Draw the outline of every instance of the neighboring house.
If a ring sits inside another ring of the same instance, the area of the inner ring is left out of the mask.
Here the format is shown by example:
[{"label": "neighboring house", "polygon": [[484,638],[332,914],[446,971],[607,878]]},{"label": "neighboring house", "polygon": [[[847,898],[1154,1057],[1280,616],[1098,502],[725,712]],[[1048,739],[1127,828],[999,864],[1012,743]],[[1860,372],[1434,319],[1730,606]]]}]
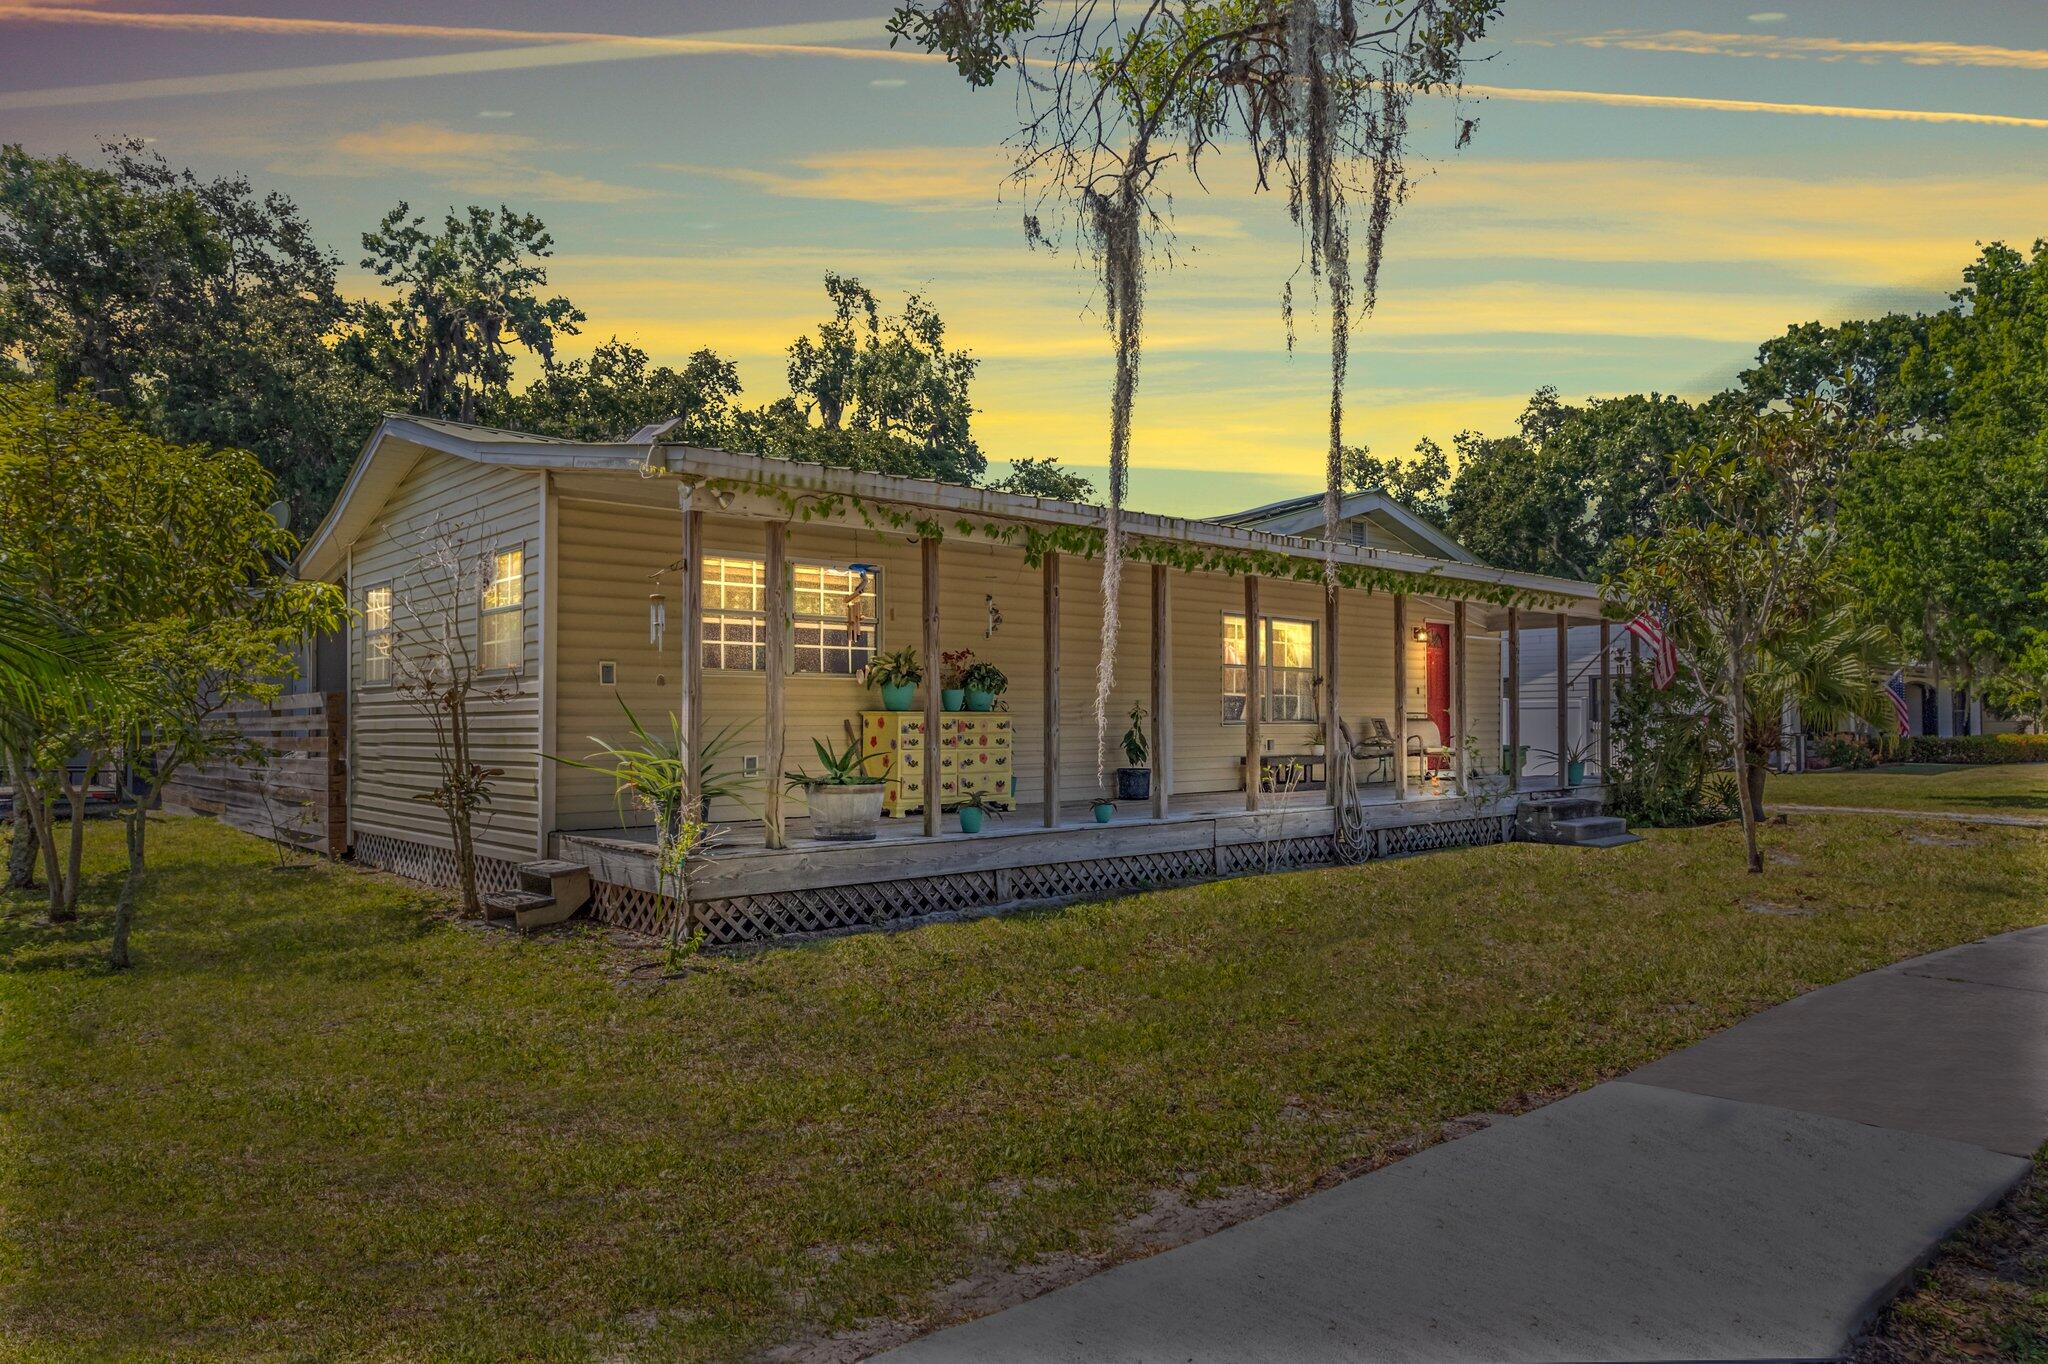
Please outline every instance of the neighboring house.
[{"label": "neighboring house", "polygon": [[[348,640],[349,834],[362,861],[441,881],[452,867],[438,813],[420,798],[436,781],[428,726],[393,690],[386,652],[418,577],[418,533],[456,524],[494,557],[494,580],[471,620],[499,696],[484,707],[482,761],[502,770],[479,840],[487,885],[509,885],[516,862],[555,855],[593,866],[599,916],[638,929],[668,922],[641,813],[618,805],[606,776],[549,761],[629,739],[621,701],[659,732],[674,713],[688,732],[737,734],[722,760],[728,775],[767,777],[710,812],[727,833],[692,878],[690,915],[714,942],[951,909],[1099,894],[1145,885],[1507,837],[1517,799],[1500,777],[1499,648],[1507,610],[1477,597],[1520,599],[1591,622],[1602,606],[1593,586],[1480,565],[1420,519],[1376,495],[1346,499],[1346,536],[1333,557],[1354,571],[1399,574],[1410,591],[1323,588],[1319,514],[1285,503],[1213,522],[1125,513],[1126,540],[1175,560],[1173,568],[1127,556],[1106,752],[1098,753],[1093,708],[1100,622],[1100,561],[1070,551],[1107,520],[1101,507],[648,441],[589,444],[399,416],[381,423],[299,561],[303,575],[342,584],[357,615]],[[777,811],[768,796],[776,767],[814,766],[813,739],[834,745],[880,703],[857,676],[876,651],[924,647],[930,627],[941,650],[968,648],[1007,672],[1008,819],[974,840],[927,816],[887,820],[881,842],[845,845],[808,839],[800,790]],[[1407,730],[1411,714],[1467,739],[1450,757],[1360,771],[1363,834],[1340,827],[1322,760],[1339,716],[1358,734],[1376,717]],[[1152,711],[1153,795],[1100,827],[1089,816],[1134,702]],[[785,552],[785,672],[767,674],[769,558]],[[1307,777],[1300,790],[1265,791],[1246,772],[1274,764]],[[1259,651],[1247,660],[1245,623],[1255,596]],[[1030,563],[1027,547],[1050,540],[1069,549]],[[780,756],[764,715],[782,713]]]}]

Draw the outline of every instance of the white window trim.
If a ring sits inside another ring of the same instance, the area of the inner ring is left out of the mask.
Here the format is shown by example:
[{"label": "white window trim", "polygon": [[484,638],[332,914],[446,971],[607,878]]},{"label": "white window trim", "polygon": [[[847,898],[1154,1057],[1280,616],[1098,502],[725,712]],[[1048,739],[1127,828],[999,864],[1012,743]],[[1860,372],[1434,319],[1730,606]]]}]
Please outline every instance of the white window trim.
[{"label": "white window trim", "polygon": [[[844,682],[858,679],[858,670],[844,674],[800,669],[797,665],[797,647],[794,640],[795,627],[803,621],[830,622],[842,619],[831,615],[801,615],[794,610],[794,579],[797,568],[812,568],[837,572],[848,572],[846,564],[804,557],[788,557],[785,562],[784,596],[790,607],[789,619],[780,626],[786,631],[786,679],[815,679],[825,682]],[[871,591],[874,598],[874,612],[867,624],[872,636],[869,652],[871,657],[885,650],[884,612],[886,569],[876,568],[872,576]],[[700,608],[700,619],[718,614],[759,619],[766,625],[765,595],[764,610],[754,611],[705,605]],[[743,561],[765,567],[765,557],[739,553],[708,552],[705,558]],[[765,668],[730,669],[707,664],[703,670],[743,676],[765,672]]]},{"label": "white window trim", "polygon": [[[528,566],[526,544],[522,542],[492,547],[490,559],[492,578],[482,586],[478,600],[477,663],[479,672],[495,675],[514,676],[523,674],[525,663],[525,613],[530,599],[526,584]],[[517,615],[515,662],[508,665],[486,665],[483,657],[486,646],[486,623],[496,616]],[[519,586],[519,600],[513,604],[495,607],[487,605],[490,592],[495,585],[498,561],[502,556],[516,552],[520,557]]]},{"label": "white window trim", "polygon": [[[390,582],[367,584],[363,589],[362,606],[362,673],[358,681],[362,687],[388,688],[394,684],[393,653],[397,604],[395,588]],[[369,604],[371,593],[384,591],[388,597],[386,608],[386,624],[378,629],[369,625]],[[369,675],[369,663],[378,640],[386,641],[384,677],[372,679]]]},{"label": "white window trim", "polygon": [[[1261,653],[1262,679],[1268,684],[1261,699],[1261,725],[1316,725],[1321,723],[1320,688],[1313,683],[1323,675],[1321,667],[1322,641],[1321,623],[1313,618],[1266,612],[1260,618],[1268,627]],[[1270,653],[1270,626],[1276,622],[1305,625],[1310,629],[1311,663],[1307,669],[1288,669],[1309,672],[1311,681],[1310,695],[1311,714],[1304,718],[1275,719],[1264,711],[1272,693],[1270,684],[1274,673]],[[1242,610],[1223,610],[1219,616],[1219,657],[1227,635],[1227,624],[1230,619],[1244,617]],[[1219,719],[1224,726],[1241,727],[1247,722],[1243,715],[1231,720],[1222,714],[1224,701],[1233,693],[1219,685]],[[1219,684],[1224,670],[1232,665],[1219,662]]]}]

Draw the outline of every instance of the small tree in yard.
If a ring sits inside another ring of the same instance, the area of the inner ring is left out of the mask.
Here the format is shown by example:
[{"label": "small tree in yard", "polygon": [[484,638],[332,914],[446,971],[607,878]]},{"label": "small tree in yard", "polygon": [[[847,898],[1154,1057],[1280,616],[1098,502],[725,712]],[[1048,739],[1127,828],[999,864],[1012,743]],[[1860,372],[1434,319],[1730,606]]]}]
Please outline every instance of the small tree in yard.
[{"label": "small tree in yard", "polygon": [[1740,770],[1736,784],[1748,869],[1762,872],[1757,835],[1761,792],[1759,734],[1777,732],[1779,704],[1802,675],[1822,664],[1802,653],[1818,654],[1829,607],[1843,600],[1836,565],[1835,490],[1850,453],[1864,437],[1833,400],[1806,397],[1790,407],[1742,417],[1722,439],[1677,455],[1657,537],[1625,541],[1625,586],[1637,602],[1664,607],[1687,658],[1714,700]]},{"label": "small tree in yard", "polygon": [[472,543],[466,528],[456,526],[420,533],[405,595],[393,595],[389,666],[396,694],[427,722],[434,746],[436,785],[414,797],[432,804],[446,816],[465,913],[484,916],[476,875],[475,821],[492,801],[494,784],[504,771],[476,762],[472,706],[504,699],[512,693],[479,658],[483,603],[496,578],[496,557],[491,546]]}]

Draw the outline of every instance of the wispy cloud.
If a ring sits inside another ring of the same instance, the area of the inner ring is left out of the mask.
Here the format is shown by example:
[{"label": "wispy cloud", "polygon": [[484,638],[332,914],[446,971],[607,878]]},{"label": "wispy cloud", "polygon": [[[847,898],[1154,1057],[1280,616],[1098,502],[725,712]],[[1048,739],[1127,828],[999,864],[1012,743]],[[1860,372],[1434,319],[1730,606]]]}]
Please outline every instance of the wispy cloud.
[{"label": "wispy cloud", "polygon": [[523,46],[191,76],[168,77],[0,92],[0,110],[57,107],[189,96],[202,96],[686,56],[732,56],[920,64],[943,60],[918,51],[844,45],[881,36],[883,19],[823,21],[665,36],[548,31],[211,14],[173,14],[0,3],[0,24],[64,22],[153,30],[177,29],[276,35],[338,33],[423,40],[520,42]]},{"label": "wispy cloud", "polygon": [[372,128],[339,133],[310,153],[298,150],[272,168],[297,174],[370,178],[424,177],[466,193],[513,196],[564,202],[615,204],[640,201],[655,197],[650,190],[552,170],[536,162],[535,155],[547,149],[538,139],[525,135],[458,130],[420,122],[388,122]]},{"label": "wispy cloud", "polygon": [[1561,89],[1467,85],[1466,94],[1518,102],[1583,104],[1693,111],[1754,113],[1788,116],[1948,124],[1971,124],[2048,130],[2048,118],[1963,111],[1829,105],[1792,102]]},{"label": "wispy cloud", "polygon": [[1665,31],[1616,30],[1564,39],[1580,47],[1787,60],[1852,61],[1896,61],[1911,65],[2048,70],[2048,50],[1926,40],[1873,40],[1763,33],[1722,33],[1681,29]]}]

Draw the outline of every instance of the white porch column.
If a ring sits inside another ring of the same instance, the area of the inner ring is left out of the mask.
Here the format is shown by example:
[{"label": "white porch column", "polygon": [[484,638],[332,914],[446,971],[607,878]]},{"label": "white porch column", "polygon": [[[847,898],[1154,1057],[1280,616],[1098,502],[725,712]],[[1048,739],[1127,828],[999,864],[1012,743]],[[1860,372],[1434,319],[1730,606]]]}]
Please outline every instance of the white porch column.
[{"label": "white porch column", "polygon": [[1604,616],[1599,625],[1599,643],[1600,655],[1598,679],[1599,699],[1598,706],[1600,730],[1599,757],[1602,785],[1608,784],[1611,759],[1611,709],[1612,705],[1611,668],[1611,626]]},{"label": "white porch column", "polygon": [[1154,819],[1165,819],[1169,813],[1173,763],[1173,714],[1172,663],[1173,658],[1170,571],[1164,564],[1152,564],[1151,569],[1152,654],[1151,680],[1152,748],[1151,813]]},{"label": "white porch column", "polygon": [[1245,580],[1245,640],[1244,655],[1246,666],[1245,737],[1245,786],[1247,811],[1260,809],[1261,722],[1264,675],[1261,620],[1260,581],[1256,575],[1246,575]]},{"label": "white porch column", "polygon": [[1406,799],[1408,792],[1408,626],[1407,619],[1408,595],[1396,593],[1393,598],[1393,681],[1395,700],[1393,724],[1395,752],[1395,791],[1397,799]]},{"label": "white porch column", "polygon": [[1338,785],[1334,779],[1335,766],[1342,744],[1341,669],[1341,590],[1333,583],[1325,583],[1324,675],[1326,680],[1326,713],[1324,717],[1325,781],[1327,802],[1334,807],[1339,801]]},{"label": "white porch column", "polygon": [[1042,824],[1049,829],[1058,827],[1060,815],[1060,675],[1061,595],[1059,554],[1048,550],[1043,559],[1043,693]]},{"label": "white porch column", "polygon": [[940,834],[942,819],[941,764],[941,652],[939,602],[939,573],[940,539],[926,535],[920,542],[922,578],[922,645],[925,680],[925,797],[923,807],[923,833],[928,837]]},{"label": "white porch column", "polygon": [[1937,736],[1945,738],[1954,737],[1954,695],[1952,686],[1944,679],[1937,684],[1936,694],[1937,706]]},{"label": "white porch column", "polygon": [[680,631],[681,648],[678,723],[684,752],[682,777],[688,800],[698,801],[702,771],[701,744],[703,721],[702,645],[703,513],[694,506],[694,485],[685,485],[678,492],[682,509],[681,548]]},{"label": "white porch column", "polygon": [[1982,698],[1972,691],[1968,699],[1969,732],[1973,735],[1981,735],[1985,732]]},{"label": "white porch column", "polygon": [[1508,751],[1507,767],[1511,790],[1518,788],[1521,776],[1521,749],[1520,620],[1518,608],[1510,607],[1507,614],[1507,630],[1506,645],[1508,657],[1505,735]]},{"label": "white porch column", "polygon": [[1555,707],[1556,713],[1557,753],[1556,785],[1565,786],[1569,777],[1567,755],[1570,746],[1569,723],[1570,686],[1569,681],[1569,616],[1560,611],[1554,618],[1556,641]]},{"label": "white porch column", "polygon": [[766,524],[764,554],[764,617],[767,631],[764,664],[765,673],[764,842],[770,850],[787,847],[782,775],[785,759],[785,678],[788,650],[788,591],[786,559],[788,523],[772,520]]},{"label": "white porch column", "polygon": [[1469,762],[1467,739],[1468,724],[1467,623],[1467,603],[1460,599],[1453,602],[1450,661],[1451,681],[1451,726],[1454,733],[1446,738],[1453,754],[1455,788],[1461,796],[1468,790]]}]

